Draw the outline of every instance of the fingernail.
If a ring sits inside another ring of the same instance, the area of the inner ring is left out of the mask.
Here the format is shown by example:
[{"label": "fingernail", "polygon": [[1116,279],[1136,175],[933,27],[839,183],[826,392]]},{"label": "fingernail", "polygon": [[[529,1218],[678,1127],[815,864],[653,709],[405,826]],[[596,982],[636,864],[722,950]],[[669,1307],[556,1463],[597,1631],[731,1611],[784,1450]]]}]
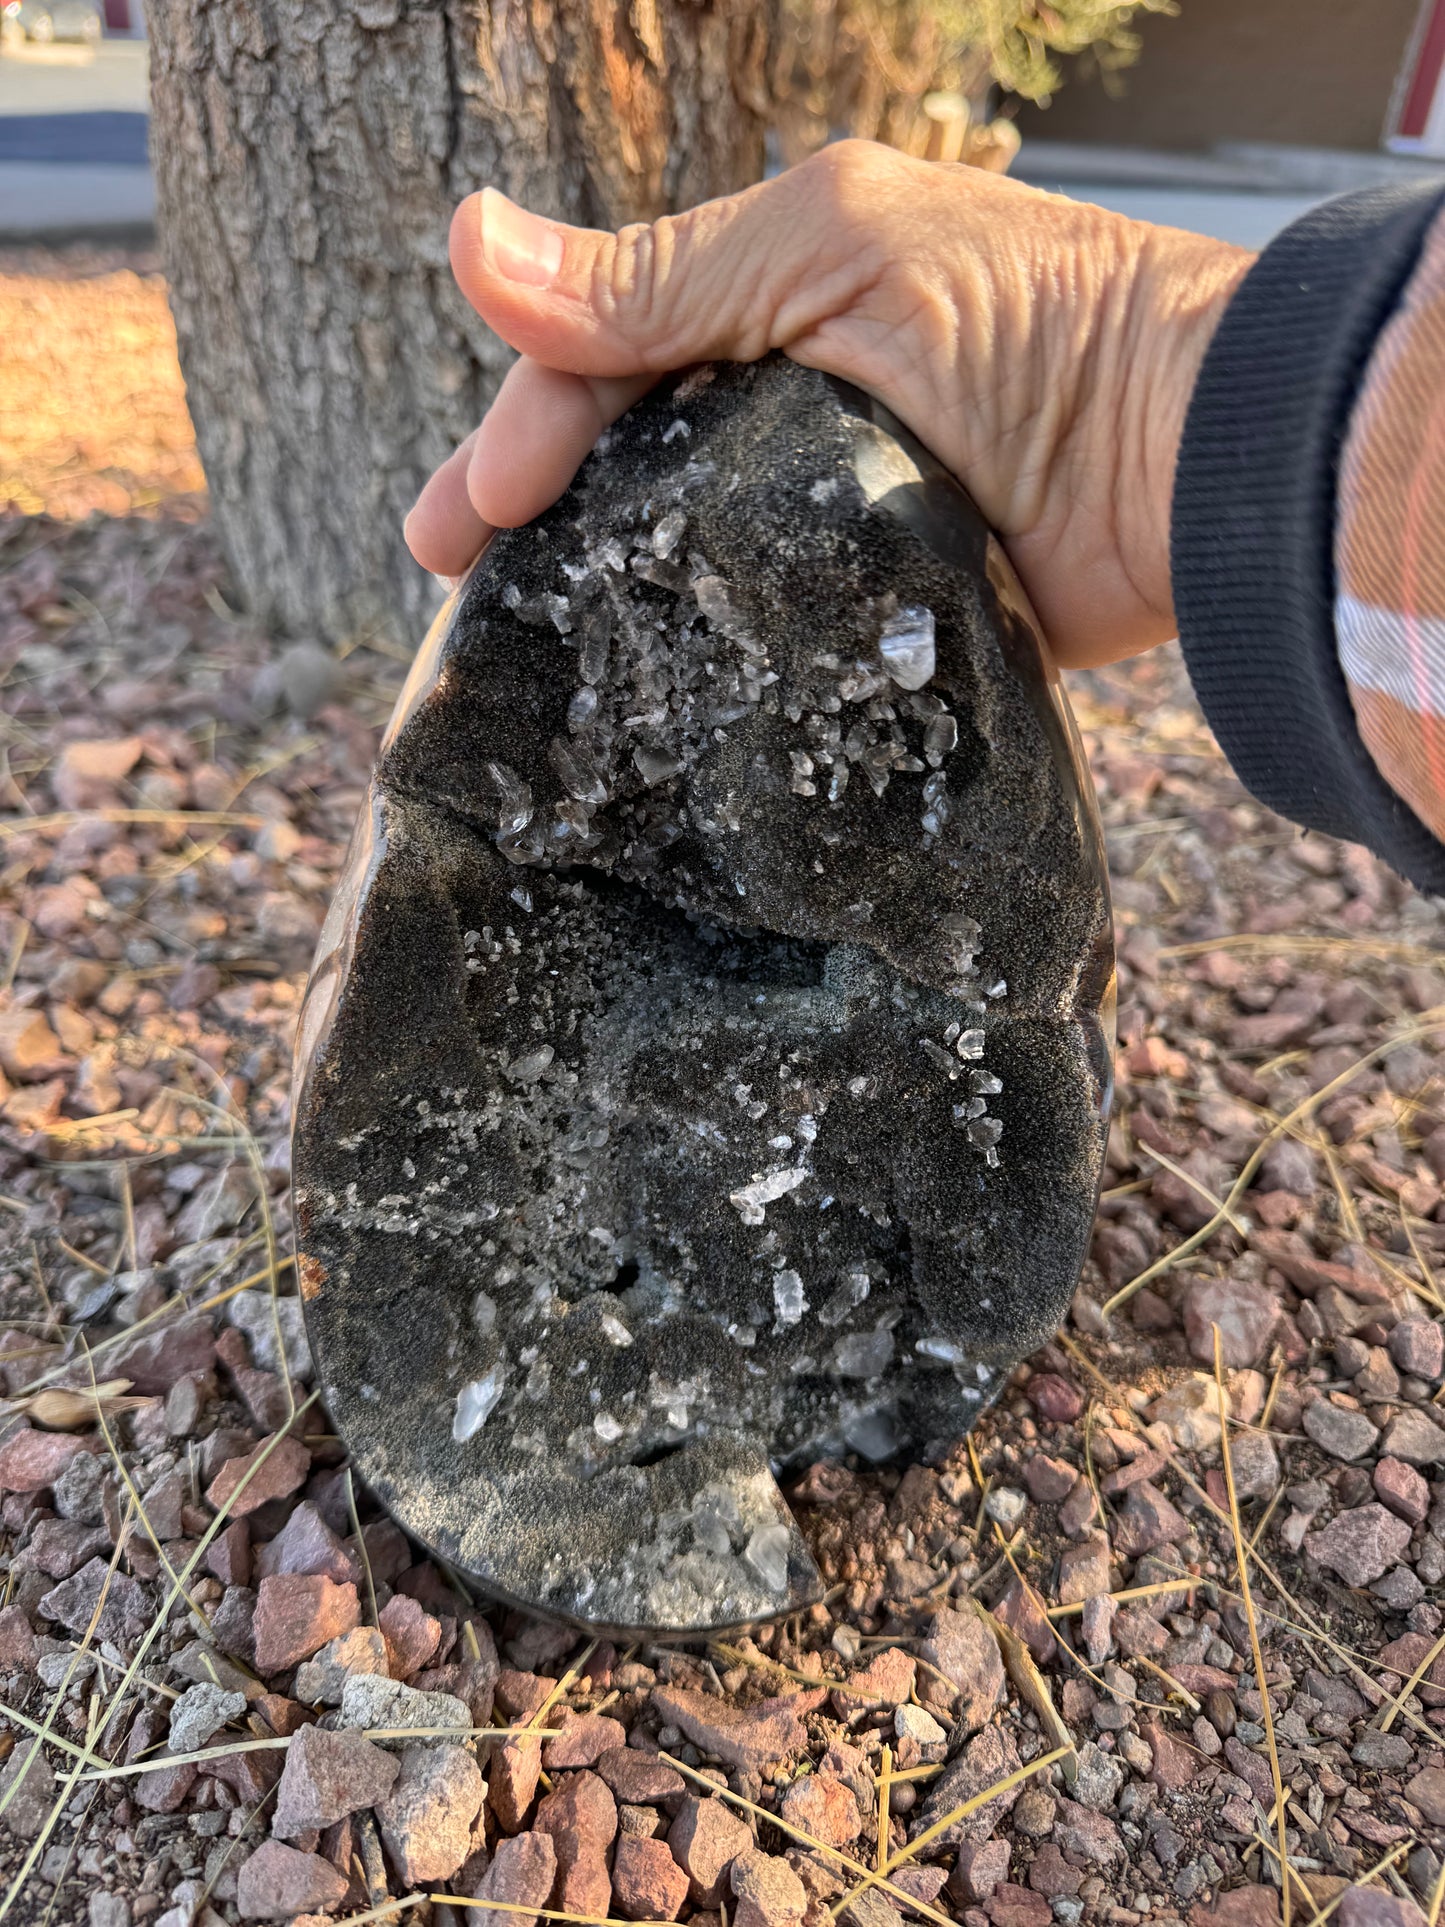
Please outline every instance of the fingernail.
[{"label": "fingernail", "polygon": [[484,259],[494,274],[538,289],[548,287],[561,269],[564,254],[562,237],[555,227],[514,204],[498,191],[489,187],[483,191],[479,215]]}]

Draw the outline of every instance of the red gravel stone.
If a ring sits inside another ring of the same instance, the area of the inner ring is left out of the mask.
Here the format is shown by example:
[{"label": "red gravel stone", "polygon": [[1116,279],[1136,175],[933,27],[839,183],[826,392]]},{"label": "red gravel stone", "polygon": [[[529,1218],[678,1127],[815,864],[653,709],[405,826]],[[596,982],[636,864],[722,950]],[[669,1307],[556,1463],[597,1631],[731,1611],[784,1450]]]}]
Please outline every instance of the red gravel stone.
[{"label": "red gravel stone", "polygon": [[612,1877],[614,1903],[619,1912],[631,1920],[676,1920],[688,1895],[689,1881],[663,1841],[625,1834],[618,1842]]},{"label": "red gravel stone", "polygon": [[1034,1407],[1040,1418],[1051,1423],[1072,1424],[1082,1413],[1085,1401],[1081,1392],[1069,1379],[1055,1373],[1035,1373],[1024,1388],[1026,1397]]},{"label": "red gravel stone", "polygon": [[695,1690],[658,1686],[652,1693],[652,1706],[661,1719],[678,1727],[698,1748],[729,1765],[755,1768],[798,1754],[808,1738],[800,1716],[816,1710],[826,1696],[826,1688],[806,1689],[792,1695],[759,1701],[744,1710]]},{"label": "red gravel stone", "polygon": [[1245,1885],[1217,1895],[1212,1911],[1201,1905],[1194,1906],[1189,1916],[1191,1927],[1277,1927],[1281,1917],[1278,1895],[1275,1890],[1257,1885]]},{"label": "red gravel stone", "polygon": [[630,1747],[618,1747],[601,1755],[596,1763],[596,1769],[620,1802],[631,1804],[671,1803],[680,1799],[686,1792],[686,1783],[682,1775],[655,1756]]},{"label": "red gravel stone", "polygon": [[544,1752],[544,1766],[548,1772],[595,1766],[603,1755],[624,1748],[627,1732],[618,1720],[594,1713],[579,1715],[564,1711],[555,1723],[560,1729],[557,1737],[548,1742]]},{"label": "red gravel stone", "polygon": [[206,1496],[212,1506],[218,1509],[230,1499],[254,1465],[259,1467],[241,1494],[229,1506],[228,1517],[242,1517],[254,1511],[271,1499],[289,1496],[304,1484],[311,1471],[310,1453],[299,1439],[287,1437],[264,1440],[245,1456],[228,1460],[221,1468],[207,1490]]},{"label": "red gravel stone", "polygon": [[90,1449],[89,1442],[77,1434],[51,1433],[28,1429],[16,1432],[0,1448],[0,1490],[27,1493],[40,1490],[53,1484],[74,1457]]},{"label": "red gravel stone", "polygon": [[850,1675],[847,1685],[833,1690],[833,1705],[840,1718],[847,1718],[860,1712],[871,1712],[905,1703],[911,1697],[916,1677],[916,1661],[900,1647],[890,1647],[878,1652],[866,1666]]},{"label": "red gravel stone", "polygon": [[339,1584],[359,1585],[362,1576],[360,1566],[311,1502],[305,1501],[296,1506],[277,1535],[255,1552],[254,1569],[258,1578],[284,1574],[323,1574]]},{"label": "red gravel stone", "polygon": [[300,1726],[286,1752],[285,1765],[278,1788],[272,1827],[276,1836],[286,1840],[311,1830],[325,1828],[358,1809],[377,1805],[390,1791],[399,1771],[398,1759],[352,1729],[328,1730],[316,1725]]},{"label": "red gravel stone", "polygon": [[801,1920],[808,1904],[807,1893],[799,1876],[785,1859],[750,1848],[735,1859],[730,1872],[730,1886],[737,1903],[732,1915],[733,1927],[790,1927]]},{"label": "red gravel stone", "polygon": [[956,1865],[948,1880],[948,1890],[951,1897],[963,1903],[983,1902],[1007,1876],[1011,1850],[1006,1840],[990,1839],[980,1842],[965,1842],[960,1846]]},{"label": "red gravel stone", "polygon": [[1348,1586],[1361,1587],[1380,1577],[1403,1556],[1410,1539],[1409,1524],[1376,1502],[1339,1513],[1325,1529],[1306,1535],[1305,1550],[1321,1565],[1338,1574]]},{"label": "red gravel stone", "polygon": [[587,1840],[577,1830],[565,1829],[552,1836],[556,1850],[557,1880],[553,1905],[557,1910],[586,1917],[601,1918],[608,1914],[611,1891],[611,1882],[606,1853],[595,1842]]},{"label": "red gravel stone", "polygon": [[243,1919],[284,1919],[312,1910],[330,1910],[342,1903],[350,1883],[319,1854],[302,1852],[272,1839],[259,1847],[239,1869],[236,1898],[237,1908]]},{"label": "red gravel stone", "polygon": [[[470,1891],[475,1899],[497,1901],[520,1907],[547,1907],[557,1875],[557,1858],[552,1837],[536,1832],[524,1832],[498,1842],[492,1860]],[[536,1927],[538,1915],[490,1909],[467,1908],[461,1911],[477,1923],[486,1923],[486,1927]]]},{"label": "red gravel stone", "polygon": [[206,1569],[225,1586],[249,1584],[252,1573],[252,1556],[249,1527],[244,1520],[231,1520],[217,1533],[208,1547],[205,1556]]},{"label": "red gravel stone", "polygon": [[1039,1452],[1024,1468],[1024,1481],[1031,1498],[1037,1503],[1058,1504],[1068,1497],[1080,1475],[1073,1465]]},{"label": "red gravel stone", "polygon": [[11,1605],[0,1610],[0,1672],[33,1671],[39,1656],[39,1650],[35,1635],[23,1608],[18,1605]]},{"label": "red gravel stone", "polygon": [[584,1770],[566,1776],[540,1803],[533,1823],[536,1830],[555,1834],[574,1830],[584,1840],[605,1851],[617,1833],[616,1803],[610,1790],[595,1772]]},{"label": "red gravel stone", "polygon": [[859,1837],[863,1825],[857,1802],[850,1789],[832,1774],[814,1772],[799,1776],[785,1790],[780,1809],[782,1818],[827,1846],[843,1848]]},{"label": "red gravel stone", "polygon": [[460,1868],[470,1851],[472,1828],[483,1801],[485,1784],[473,1756],[460,1746],[424,1743],[406,1746],[401,1756],[400,1771],[388,1796],[376,1806],[377,1821],[387,1852],[402,1881],[409,1886],[448,1879]]},{"label": "red gravel stone", "polygon": [[515,1834],[520,1831],[536,1793],[541,1771],[542,1743],[540,1739],[517,1736],[506,1740],[494,1751],[488,1773],[488,1802],[504,1832]]},{"label": "red gravel stone", "polygon": [[144,1395],[163,1395],[182,1378],[210,1371],[216,1359],[216,1345],[210,1321],[196,1316],[145,1333],[116,1355],[107,1368],[112,1374],[130,1379],[134,1392]]},{"label": "red gravel stone", "polygon": [[1132,1559],[1183,1538],[1188,1530],[1187,1523],[1169,1499],[1146,1480],[1131,1489],[1116,1519],[1113,1536],[1115,1550]]},{"label": "red gravel stone", "polygon": [[1281,1310],[1278,1301],[1260,1286],[1241,1278],[1201,1279],[1191,1287],[1184,1308],[1184,1321],[1190,1349],[1196,1359],[1212,1367],[1214,1356],[1214,1326],[1219,1328],[1222,1361],[1225,1367],[1252,1367],[1264,1353],[1278,1325]]},{"label": "red gravel stone", "polygon": [[1028,1883],[1033,1890],[1051,1900],[1055,1898],[1073,1898],[1077,1896],[1083,1879],[1082,1873],[1067,1862],[1058,1848],[1050,1841],[1045,1841],[1037,1850],[1029,1870]]},{"label": "red gravel stone", "polygon": [[753,1845],[752,1833],[746,1822],[720,1799],[686,1795],[666,1837],[672,1856],[687,1874],[694,1903],[705,1908],[715,1906],[726,1892],[729,1869],[737,1856]]},{"label": "red gravel stone", "polygon": [[1183,1788],[1193,1780],[1202,1762],[1196,1753],[1177,1739],[1161,1724],[1151,1723],[1143,1728],[1142,1735],[1153,1751],[1153,1764],[1148,1777],[1161,1787],[1172,1790]]},{"label": "red gravel stone", "polygon": [[995,1888],[985,1903],[984,1910],[994,1927],[1051,1927],[1052,1913],[1049,1902],[1043,1895],[1009,1882],[1002,1882]]},{"label": "red gravel stone", "polygon": [[1445,1331],[1431,1319],[1424,1317],[1409,1317],[1398,1321],[1391,1330],[1387,1343],[1391,1359],[1400,1371],[1427,1380],[1437,1380],[1445,1369]]},{"label": "red gravel stone", "polygon": [[1430,1491],[1427,1481],[1416,1468],[1397,1458],[1385,1457],[1377,1463],[1373,1472],[1373,1484],[1376,1495],[1392,1511],[1412,1524],[1418,1524],[1426,1518],[1430,1507]]},{"label": "red gravel stone", "polygon": [[262,1676],[282,1672],[317,1652],[326,1642],[358,1627],[361,1616],[355,1585],[339,1585],[322,1575],[276,1575],[260,1581],[254,1618],[256,1669]]},{"label": "red gravel stone", "polygon": [[396,1593],[378,1615],[379,1627],[386,1639],[393,1663],[391,1667],[392,1677],[408,1681],[431,1662],[441,1641],[441,1624],[419,1602],[404,1594]]}]

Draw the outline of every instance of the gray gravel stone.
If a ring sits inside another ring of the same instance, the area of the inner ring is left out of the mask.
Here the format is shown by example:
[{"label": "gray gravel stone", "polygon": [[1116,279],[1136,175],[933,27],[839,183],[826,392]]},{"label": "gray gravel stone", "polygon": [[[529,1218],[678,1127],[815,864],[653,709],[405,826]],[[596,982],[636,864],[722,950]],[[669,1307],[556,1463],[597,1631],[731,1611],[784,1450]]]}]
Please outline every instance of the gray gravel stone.
[{"label": "gray gravel stone", "polygon": [[1360,1459],[1373,1450],[1379,1438],[1379,1429],[1364,1413],[1335,1405],[1326,1398],[1319,1398],[1305,1408],[1302,1421],[1305,1432],[1323,1450],[1333,1457],[1343,1461]]},{"label": "gray gravel stone", "polygon": [[169,1749],[174,1755],[196,1751],[222,1727],[243,1714],[247,1703],[244,1693],[228,1690],[214,1683],[198,1683],[188,1688],[175,1702],[171,1711],[169,1731]]},{"label": "gray gravel stone", "polygon": [[[345,1681],[340,1702],[339,1725],[359,1729],[442,1729],[452,1732],[471,1728],[471,1713],[465,1702],[448,1693],[423,1691],[378,1675],[354,1674]],[[401,1741],[388,1741],[381,1744],[400,1745]],[[437,1744],[445,1737],[445,1732],[437,1736]]]}]

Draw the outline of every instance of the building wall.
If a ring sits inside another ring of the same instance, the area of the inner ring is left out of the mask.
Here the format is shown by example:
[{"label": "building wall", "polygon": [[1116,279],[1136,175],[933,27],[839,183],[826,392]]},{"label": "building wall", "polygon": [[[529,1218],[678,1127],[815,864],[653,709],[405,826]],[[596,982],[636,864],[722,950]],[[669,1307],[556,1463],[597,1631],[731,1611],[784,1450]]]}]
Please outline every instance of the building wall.
[{"label": "building wall", "polygon": [[1377,149],[1391,96],[1415,23],[1419,0],[1181,0],[1178,17],[1144,15],[1136,22],[1144,47],[1139,63],[1119,77],[1122,95],[1111,99],[1098,78],[1070,78],[1047,110],[1025,107],[1019,121],[1025,137],[1202,151],[1223,140],[1262,140],[1341,148]]}]

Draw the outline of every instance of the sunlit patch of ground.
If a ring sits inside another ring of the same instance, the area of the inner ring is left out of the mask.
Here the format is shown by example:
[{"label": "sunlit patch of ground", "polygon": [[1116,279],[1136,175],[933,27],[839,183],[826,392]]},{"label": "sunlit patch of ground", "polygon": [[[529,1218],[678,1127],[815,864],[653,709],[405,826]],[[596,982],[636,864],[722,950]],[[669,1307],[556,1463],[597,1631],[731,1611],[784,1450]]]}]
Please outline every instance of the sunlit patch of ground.
[{"label": "sunlit patch of ground", "polygon": [[0,512],[45,513],[67,520],[167,510],[190,517],[203,513],[205,485],[176,354],[175,334],[157,262],[142,257],[137,268],[91,249],[54,253],[0,250]]}]

